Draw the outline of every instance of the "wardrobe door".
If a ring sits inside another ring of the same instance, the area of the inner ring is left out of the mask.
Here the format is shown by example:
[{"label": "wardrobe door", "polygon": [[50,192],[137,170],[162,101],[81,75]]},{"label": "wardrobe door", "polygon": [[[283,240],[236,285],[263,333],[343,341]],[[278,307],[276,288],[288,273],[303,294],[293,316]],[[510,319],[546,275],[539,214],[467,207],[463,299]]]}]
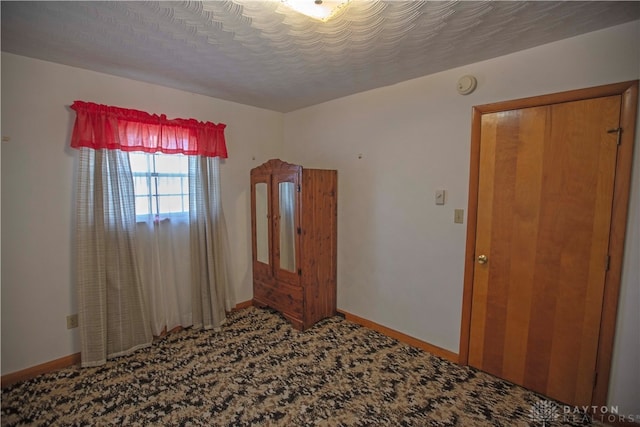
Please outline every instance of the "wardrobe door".
[{"label": "wardrobe door", "polygon": [[253,265],[254,279],[262,281],[267,281],[273,277],[273,237],[271,191],[271,176],[267,174],[263,175],[251,175],[251,199],[252,241]]},{"label": "wardrobe door", "polygon": [[272,189],[273,235],[274,268],[276,280],[295,285],[300,284],[300,214],[300,200],[299,195],[300,175],[298,171],[275,171],[272,178]]}]

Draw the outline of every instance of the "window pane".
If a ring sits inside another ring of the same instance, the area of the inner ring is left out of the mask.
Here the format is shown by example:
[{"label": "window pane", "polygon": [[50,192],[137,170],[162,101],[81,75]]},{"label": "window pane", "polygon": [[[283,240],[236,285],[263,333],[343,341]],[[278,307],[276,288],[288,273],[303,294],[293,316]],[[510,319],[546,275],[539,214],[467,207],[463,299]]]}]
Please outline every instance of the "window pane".
[{"label": "window pane", "polygon": [[161,155],[156,155],[155,164],[156,172],[161,173],[188,173],[188,157],[181,155],[163,155],[159,154]]},{"label": "window pane", "polygon": [[160,213],[176,213],[183,212],[183,208],[182,199],[184,199],[180,196],[158,196]]},{"label": "window pane", "polygon": [[132,172],[148,172],[149,168],[148,165],[148,154],[144,153],[129,153],[129,156]]},{"label": "window pane", "polygon": [[136,215],[147,215],[151,214],[150,210],[149,209],[149,201],[150,201],[149,197],[137,197],[135,198],[136,204]]},{"label": "window pane", "polygon": [[189,212],[189,193],[188,174],[189,156],[140,153],[129,153],[130,160],[134,177],[134,189],[136,197],[136,213],[142,221],[146,215],[158,215],[181,214]]},{"label": "window pane", "polygon": [[181,177],[164,177],[160,176],[158,179],[158,194],[169,194],[178,195],[182,193]]},{"label": "window pane", "polygon": [[136,196],[147,195],[149,194],[149,178],[146,176],[134,176],[134,191],[136,195]]}]

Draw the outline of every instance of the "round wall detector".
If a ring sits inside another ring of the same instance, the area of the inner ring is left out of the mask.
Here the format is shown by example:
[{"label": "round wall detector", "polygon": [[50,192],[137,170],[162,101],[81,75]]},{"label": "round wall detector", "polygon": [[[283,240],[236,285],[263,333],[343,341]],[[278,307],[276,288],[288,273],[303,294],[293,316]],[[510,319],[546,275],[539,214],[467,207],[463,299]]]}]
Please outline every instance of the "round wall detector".
[{"label": "round wall detector", "polygon": [[466,75],[461,77],[458,81],[457,86],[457,91],[462,95],[466,95],[472,93],[475,89],[477,85],[477,81],[475,77],[471,75]]}]

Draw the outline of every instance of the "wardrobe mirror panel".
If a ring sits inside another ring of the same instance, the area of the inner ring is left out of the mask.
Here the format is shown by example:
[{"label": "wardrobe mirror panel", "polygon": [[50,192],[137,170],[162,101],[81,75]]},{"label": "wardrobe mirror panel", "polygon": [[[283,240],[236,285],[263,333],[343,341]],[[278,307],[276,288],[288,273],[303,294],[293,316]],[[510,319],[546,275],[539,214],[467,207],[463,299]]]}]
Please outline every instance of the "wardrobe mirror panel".
[{"label": "wardrobe mirror panel", "polygon": [[266,183],[255,183],[256,209],[256,257],[258,262],[269,264],[269,231],[268,196],[267,192],[268,188]]},{"label": "wardrobe mirror panel", "polygon": [[279,238],[280,260],[280,268],[284,270],[294,272],[296,271],[295,254],[295,184],[292,182],[280,182],[278,187],[279,197],[279,212],[280,234]]}]

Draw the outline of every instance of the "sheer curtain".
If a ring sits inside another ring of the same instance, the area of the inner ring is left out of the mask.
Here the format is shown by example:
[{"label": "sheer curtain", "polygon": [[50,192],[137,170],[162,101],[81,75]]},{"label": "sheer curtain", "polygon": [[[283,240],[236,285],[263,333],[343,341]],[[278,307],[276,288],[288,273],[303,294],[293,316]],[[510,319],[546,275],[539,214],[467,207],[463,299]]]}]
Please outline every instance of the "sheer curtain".
[{"label": "sheer curtain", "polygon": [[[217,328],[225,322],[226,310],[231,309],[233,300],[226,263],[227,244],[226,229],[220,201],[218,158],[227,156],[224,134],[225,125],[186,119],[172,119],[139,111],[76,101],[71,106],[77,112],[70,146],[79,150],[76,208],[76,275],[79,309],[79,324],[83,367],[101,365],[109,358],[125,354],[150,344],[154,332],[179,325]],[[133,179],[128,156],[129,151],[157,152],[190,155],[190,213],[181,236],[169,221],[160,221],[136,226],[135,197]],[[182,281],[186,292],[175,291]],[[188,260],[181,265],[167,260]]]},{"label": "sheer curtain", "polygon": [[107,358],[118,356],[148,345],[153,341],[144,301],[143,292],[135,248],[135,230],[136,224],[133,182],[127,154],[116,150],[96,150],[80,147],[75,223],[76,251],[76,275],[78,295],[80,336],[83,366],[95,366],[105,363]]},{"label": "sheer curtain", "polygon": [[137,250],[145,298],[149,313],[149,320],[153,335],[158,336],[179,326],[187,327],[192,325],[191,277],[190,252],[190,234],[188,222],[172,218],[165,218],[160,220],[142,221],[138,222],[136,228]]},{"label": "sheer curtain", "polygon": [[228,274],[226,256],[229,253],[225,222],[220,199],[219,159],[210,157],[199,156],[190,158],[189,166],[191,259],[193,315],[194,326],[208,328],[219,328],[226,319],[225,311],[229,311],[233,306],[234,298],[231,287],[221,285],[228,282]]}]

